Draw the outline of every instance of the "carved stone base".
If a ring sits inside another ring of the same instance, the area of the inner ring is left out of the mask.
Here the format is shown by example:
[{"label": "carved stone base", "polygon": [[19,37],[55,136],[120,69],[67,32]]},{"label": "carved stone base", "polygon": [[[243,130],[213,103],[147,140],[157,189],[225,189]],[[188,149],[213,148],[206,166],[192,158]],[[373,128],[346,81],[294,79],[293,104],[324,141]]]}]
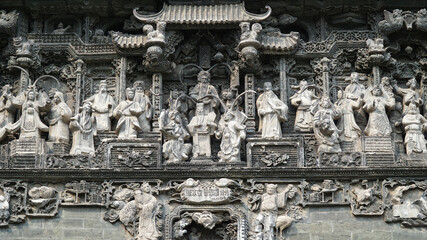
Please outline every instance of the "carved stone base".
[{"label": "carved stone base", "polygon": [[44,157],[47,151],[46,143],[44,139],[29,139],[27,140],[14,140],[9,143],[9,150],[10,154],[9,165],[10,168],[42,168],[44,161]]},{"label": "carved stone base", "polygon": [[100,147],[100,148],[104,150],[105,157],[107,161],[107,167],[117,169],[136,169],[157,168],[161,168],[160,158],[161,160],[161,145],[160,141],[154,141],[150,138],[122,139],[113,138],[115,139],[104,139]]},{"label": "carved stone base", "polygon": [[58,143],[48,142],[46,143],[47,149],[47,154],[57,155],[61,155],[68,154],[70,153],[71,145],[72,144],[66,143]]},{"label": "carved stone base", "polygon": [[396,164],[394,156],[394,149],[392,141],[390,137],[365,137],[364,140],[365,162],[366,166],[393,166]]},{"label": "carved stone base", "polygon": [[268,139],[248,138],[246,148],[247,146],[247,161],[248,167],[304,167],[304,156],[303,137],[285,137],[287,138],[275,139]]},{"label": "carved stone base", "polygon": [[14,140],[9,143],[10,155],[10,156],[23,155],[36,155],[46,154],[46,149],[47,149],[45,140],[43,139],[30,139],[26,140]]},{"label": "carved stone base", "polygon": [[399,158],[399,163],[404,166],[416,167],[423,166],[427,166],[427,153],[423,153],[421,154],[402,155]]}]

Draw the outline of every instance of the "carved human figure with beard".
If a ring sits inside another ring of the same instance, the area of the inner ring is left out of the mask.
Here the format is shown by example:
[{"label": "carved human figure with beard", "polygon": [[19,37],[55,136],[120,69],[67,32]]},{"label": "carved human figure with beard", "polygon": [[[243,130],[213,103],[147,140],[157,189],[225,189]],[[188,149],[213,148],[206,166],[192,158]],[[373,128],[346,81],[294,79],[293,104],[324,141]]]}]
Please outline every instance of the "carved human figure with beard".
[{"label": "carved human figure with beard", "polygon": [[71,155],[88,154],[95,154],[94,142],[93,138],[97,133],[96,122],[96,118],[92,114],[92,104],[89,102],[85,102],[82,108],[82,112],[71,118],[70,127],[73,137],[72,147],[70,153]]},{"label": "carved human figure with beard", "polygon": [[116,106],[114,98],[108,94],[107,89],[107,84],[106,79],[100,82],[99,88],[99,92],[88,99],[84,102],[91,102],[92,106],[93,114],[96,119],[97,125],[97,131],[111,131],[111,120],[112,114],[115,107]]},{"label": "carved human figure with beard", "polygon": [[260,121],[259,125],[259,129],[262,133],[262,138],[281,138],[282,136],[281,123],[288,120],[287,119],[288,106],[284,103],[275,95],[273,91],[271,82],[264,82],[264,92],[258,98],[256,102],[259,117]]},{"label": "carved human figure with beard", "polygon": [[141,128],[141,131],[147,132],[151,130],[151,123],[150,123],[152,116],[152,106],[149,97],[145,94],[144,89],[144,82],[142,81],[136,81],[133,86],[135,90],[135,96],[134,100],[139,103],[139,104],[143,110],[142,114],[138,117],[138,121]]},{"label": "carved human figure with beard", "polygon": [[[190,89],[190,95],[195,101],[199,103],[203,103],[203,110],[205,114],[209,114],[209,113],[213,112],[217,115],[219,115],[217,110],[219,103],[219,96],[217,91],[214,86],[213,87],[210,83],[210,73],[206,71],[200,71],[198,75],[198,82],[196,86],[194,88]],[[211,95],[213,96],[208,96]]]},{"label": "carved human figure with beard", "polygon": [[312,132],[312,116],[310,112],[310,108],[313,104],[318,98],[311,90],[307,88],[308,84],[306,80],[302,80],[298,86],[292,86],[298,90],[290,99],[293,106],[297,107],[297,110],[295,120],[295,126],[294,124],[295,131],[304,132]]}]

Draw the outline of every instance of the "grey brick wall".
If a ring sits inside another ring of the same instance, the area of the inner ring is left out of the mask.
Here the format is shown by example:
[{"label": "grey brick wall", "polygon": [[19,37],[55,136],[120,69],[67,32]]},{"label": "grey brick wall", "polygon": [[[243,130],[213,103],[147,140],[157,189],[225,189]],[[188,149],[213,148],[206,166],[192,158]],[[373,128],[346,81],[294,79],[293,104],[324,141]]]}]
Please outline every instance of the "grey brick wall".
[{"label": "grey brick wall", "polygon": [[[413,229],[402,228],[399,223],[391,224],[384,223],[382,216],[372,217],[356,217],[352,216],[349,207],[308,207],[304,219],[293,224],[289,229],[285,230],[285,234],[288,240],[402,240],[420,240],[427,239],[427,231],[421,228]],[[6,228],[0,229],[0,240],[56,240],[60,239],[71,240],[125,240],[132,239],[120,223],[112,224],[102,219],[102,215],[105,209],[99,208],[84,208],[78,207],[66,208],[62,207],[56,218],[31,218],[23,224],[13,224]]]}]

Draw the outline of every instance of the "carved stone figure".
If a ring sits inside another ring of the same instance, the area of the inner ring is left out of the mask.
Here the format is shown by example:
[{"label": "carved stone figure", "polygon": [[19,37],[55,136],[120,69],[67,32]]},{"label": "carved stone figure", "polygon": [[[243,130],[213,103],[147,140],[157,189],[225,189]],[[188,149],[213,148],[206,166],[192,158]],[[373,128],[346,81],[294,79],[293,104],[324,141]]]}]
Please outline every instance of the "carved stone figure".
[{"label": "carved stone figure", "polygon": [[13,123],[16,111],[16,109],[9,98],[10,95],[11,97],[11,87],[10,85],[6,85],[2,87],[2,90],[0,98],[0,129],[9,124]]},{"label": "carved stone figure", "polygon": [[107,84],[106,80],[102,80],[99,85],[99,92],[91,97],[85,101],[92,103],[92,108],[93,114],[96,119],[96,125],[98,131],[111,131],[111,121],[110,119],[113,115],[113,111],[116,106],[114,98],[108,94],[107,89]]},{"label": "carved stone figure", "polygon": [[163,235],[158,231],[156,223],[156,219],[155,217],[157,213],[156,210],[158,202],[156,198],[152,195],[151,191],[151,187],[148,183],[144,183],[141,187],[141,190],[136,190],[134,198],[135,198],[135,206],[138,212],[139,217],[139,221],[138,234],[135,240],[154,240],[158,239]]},{"label": "carved stone figure", "polygon": [[52,106],[48,113],[47,118],[49,125],[49,134],[48,139],[50,142],[65,143],[69,143],[69,134],[70,136],[69,125],[70,119],[72,115],[72,112],[68,105],[65,103],[63,93],[58,91],[54,94]]},{"label": "carved stone figure", "polygon": [[262,138],[282,138],[281,122],[287,121],[288,106],[284,103],[275,95],[273,91],[271,82],[264,82],[264,92],[258,98],[256,102],[258,113],[260,120],[259,127],[259,131],[262,131]]},{"label": "carved stone figure", "polygon": [[274,229],[277,223],[278,213],[279,208],[282,208],[286,206],[287,200],[289,198],[294,198],[296,193],[296,189],[292,184],[288,185],[284,191],[280,193],[277,193],[277,184],[266,184],[266,193],[263,194],[261,198],[260,208],[260,212],[257,216],[255,220],[255,228],[254,230],[256,234],[255,239],[258,240],[274,240]]},{"label": "carved stone figure", "polygon": [[102,44],[106,44],[110,42],[110,38],[106,36],[104,36],[104,31],[101,29],[95,29],[94,34],[91,39],[92,44],[93,43]]},{"label": "carved stone figure", "polygon": [[358,95],[358,99],[354,100],[348,96],[346,92],[343,93],[340,89],[338,92],[338,100],[335,104],[336,108],[342,112],[342,117],[338,121],[338,128],[341,133],[340,136],[341,141],[356,141],[360,139],[361,134],[361,130],[355,121],[354,112],[361,108],[363,103],[363,98],[364,94]]},{"label": "carved stone figure", "polygon": [[427,31],[427,10],[425,7],[417,12],[416,25],[419,30],[423,31]]},{"label": "carved stone figure", "polygon": [[154,30],[153,26],[148,24],[146,25],[144,25],[143,29],[144,33],[146,33],[148,40],[148,42],[165,42],[165,34],[166,22],[157,22],[156,26],[157,28],[158,29]]},{"label": "carved stone figure", "polygon": [[296,114],[295,121],[295,126],[294,124],[295,131],[306,132],[312,132],[312,116],[310,112],[310,108],[312,105],[318,98],[312,91],[307,88],[308,84],[306,80],[302,80],[298,86],[294,86],[298,91],[290,98],[292,106],[298,107]]},{"label": "carved stone figure", "polygon": [[71,155],[90,154],[95,154],[94,141],[93,137],[97,134],[96,122],[96,118],[92,114],[92,104],[89,102],[84,102],[81,113],[78,114],[70,119],[70,129],[72,133],[73,137],[72,147],[70,153]]},{"label": "carved stone figure", "polygon": [[318,152],[329,152],[334,153],[341,152],[340,144],[340,130],[335,126],[334,120],[340,118],[342,114],[340,109],[334,109],[333,105],[328,97],[323,97],[319,103],[319,107],[318,111],[314,114],[313,124],[314,134],[317,140],[319,146],[318,148]]},{"label": "carved stone figure", "polygon": [[21,56],[31,56],[32,54],[32,44],[35,43],[31,40],[28,40],[24,39],[21,37],[16,37],[18,38],[13,38],[13,42],[15,47],[16,47],[16,55]]},{"label": "carved stone figure", "polygon": [[261,24],[257,23],[254,23],[252,26],[252,30],[249,22],[243,22],[239,25],[241,29],[241,35],[240,40],[241,42],[246,41],[254,41],[258,42],[258,34],[262,29],[262,28]]},{"label": "carved stone figure", "polygon": [[64,28],[64,24],[61,22],[60,22],[57,27],[58,28],[54,30],[53,29],[52,34],[62,34],[66,33],[70,28],[71,30],[71,26],[68,25],[68,26]]},{"label": "carved stone figure", "polygon": [[386,10],[384,10],[384,12],[385,20],[380,21],[378,24],[379,30],[387,34],[394,32],[402,28],[403,24],[402,10],[398,9],[394,9],[392,13]]},{"label": "carved stone figure", "polygon": [[402,124],[404,127],[406,135],[405,136],[406,153],[409,155],[413,153],[423,153],[427,152],[426,145],[426,140],[423,133],[427,128],[427,119],[420,114],[419,108],[415,102],[411,102],[408,107],[408,111],[402,120]]},{"label": "carved stone figure", "polygon": [[179,113],[176,111],[169,112],[163,111],[160,118],[161,119],[164,117],[169,117],[168,124],[164,126],[162,125],[160,129],[167,138],[168,138],[163,145],[163,155],[167,162],[180,162],[188,159],[192,146],[190,143],[185,143],[184,141],[189,139],[190,135],[186,129]]},{"label": "carved stone figure", "polygon": [[368,123],[365,129],[366,136],[390,136],[391,132],[391,128],[389,120],[387,114],[386,109],[390,109],[394,108],[395,104],[394,98],[389,98],[383,94],[383,90],[379,87],[376,87],[371,90],[372,95],[365,99],[365,103],[363,107],[364,110],[369,113],[369,118]]},{"label": "carved stone figure", "polygon": [[364,94],[366,89],[365,88],[363,84],[359,83],[359,76],[357,72],[352,72],[350,78],[350,84],[346,87],[344,92],[347,98],[354,100],[358,100]]},{"label": "carved stone figure", "polygon": [[8,224],[8,221],[10,217],[9,202],[9,198],[7,193],[3,193],[3,195],[0,195],[0,226],[3,226]]},{"label": "carved stone figure", "polygon": [[194,88],[190,89],[189,95],[198,103],[203,103],[203,110],[205,114],[209,114],[212,112],[216,114],[218,106],[219,106],[219,96],[217,91],[215,87],[210,84],[210,73],[206,71],[200,71],[197,76],[198,80],[197,84]]},{"label": "carved stone figure", "polygon": [[[388,77],[382,77],[381,79],[381,83],[380,85],[385,94],[390,98],[394,97],[393,91],[393,87],[390,82],[390,78]],[[365,96],[367,96],[370,94],[365,94]]]},{"label": "carved stone figure", "polygon": [[213,135],[216,128],[217,128],[217,124],[215,122],[216,115],[213,111],[209,112],[209,108],[206,108],[205,102],[200,102],[202,103],[197,103],[196,108],[196,116],[194,116],[188,125],[189,131],[193,138],[193,158],[196,158],[200,156],[211,157],[211,135]]},{"label": "carved stone figure", "polygon": [[375,54],[381,54],[385,53],[384,45],[383,43],[383,39],[381,38],[377,38],[373,39],[368,39],[366,42],[366,43],[368,47],[368,51],[370,55]]},{"label": "carved stone figure", "polygon": [[12,132],[14,133],[20,131],[20,135],[19,139],[41,138],[41,132],[48,132],[50,128],[41,121],[40,116],[41,111],[44,111],[49,108],[50,102],[38,97],[39,95],[36,90],[34,86],[30,86],[25,93],[25,98],[23,103],[16,98],[11,95],[9,97],[14,105],[21,106],[22,115],[21,115],[20,119],[13,124],[5,127],[8,132]]},{"label": "carved stone figure", "polygon": [[131,88],[126,88],[126,94],[127,100],[121,102],[114,110],[113,114],[118,120],[116,131],[118,138],[137,138],[137,132],[141,130],[141,127],[139,123],[138,118],[143,112],[143,110],[138,102],[134,101],[135,95],[135,89]]},{"label": "carved stone figure", "polygon": [[246,126],[242,124],[240,120],[236,115],[235,111],[229,110],[221,117],[218,125],[218,129],[215,133],[216,138],[221,140],[220,150],[217,156],[220,158],[219,162],[240,162],[240,154],[241,142],[247,137],[245,132]]},{"label": "carved stone figure", "polygon": [[144,82],[142,81],[136,81],[133,86],[135,90],[135,96],[134,100],[139,103],[140,106],[143,110],[142,114],[138,116],[138,121],[141,128],[141,131],[147,132],[151,130],[151,126],[152,110],[151,102],[149,98],[145,93],[143,88],[144,86]]},{"label": "carved stone figure", "polygon": [[417,83],[416,78],[412,78],[408,80],[406,84],[409,88],[405,89],[398,87],[396,83],[393,85],[395,92],[403,98],[402,102],[403,104],[403,115],[407,114],[409,103],[413,103],[418,107],[419,107],[423,104],[422,95],[422,90],[420,89],[416,89]]}]

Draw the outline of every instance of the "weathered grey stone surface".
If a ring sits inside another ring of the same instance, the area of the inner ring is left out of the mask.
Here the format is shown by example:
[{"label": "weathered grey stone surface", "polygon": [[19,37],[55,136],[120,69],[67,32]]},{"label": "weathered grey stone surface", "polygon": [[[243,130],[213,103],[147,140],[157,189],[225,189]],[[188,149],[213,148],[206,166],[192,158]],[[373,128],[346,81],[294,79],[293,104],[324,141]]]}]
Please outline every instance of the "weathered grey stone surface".
[{"label": "weathered grey stone surface", "polygon": [[5,0],[0,2],[0,178],[0,239],[221,240],[358,239],[424,239],[427,234],[427,160],[425,132],[427,128],[427,11],[422,1],[346,1],[286,0],[282,1],[228,0],[119,0],[111,1],[79,0],[21,1]]}]

